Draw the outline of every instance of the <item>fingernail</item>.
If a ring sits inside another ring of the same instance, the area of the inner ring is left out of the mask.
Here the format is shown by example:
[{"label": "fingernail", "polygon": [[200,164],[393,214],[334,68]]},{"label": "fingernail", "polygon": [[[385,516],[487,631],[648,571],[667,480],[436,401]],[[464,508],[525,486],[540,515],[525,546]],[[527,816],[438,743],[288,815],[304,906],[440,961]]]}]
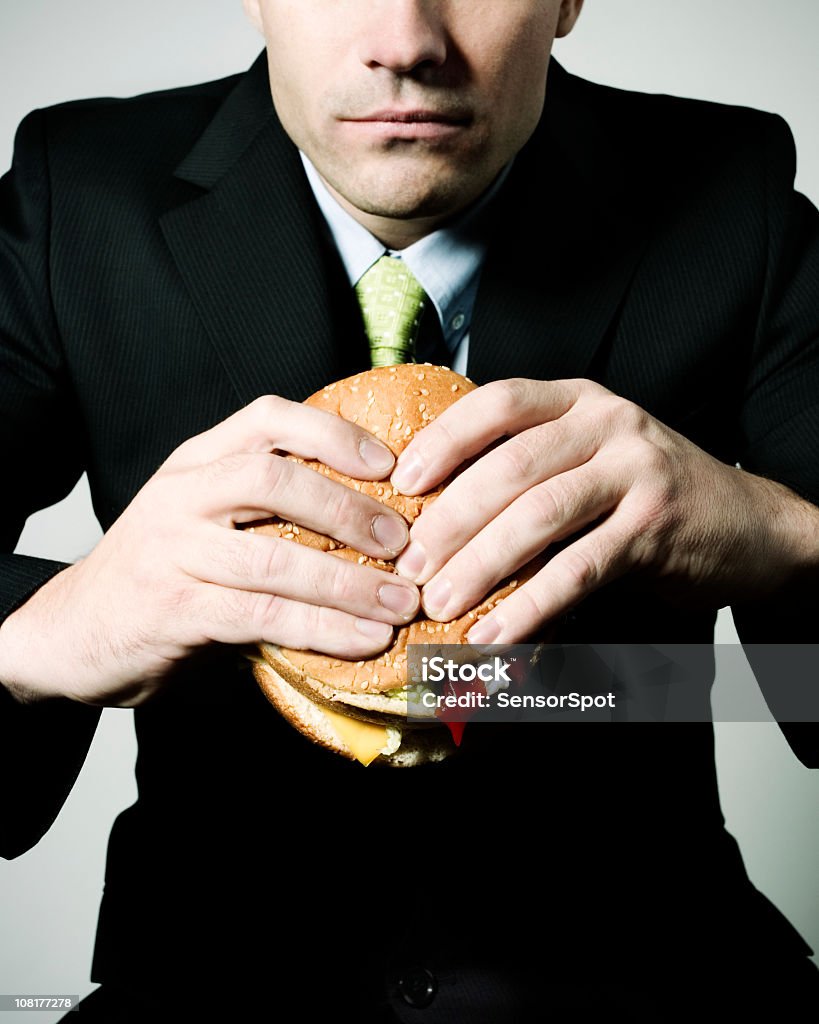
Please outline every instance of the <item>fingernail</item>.
[{"label": "fingernail", "polygon": [[405,547],[409,538],[408,528],[404,520],[397,517],[388,515],[378,515],[372,521],[371,530],[372,535],[376,542],[383,546],[389,553],[396,554]]},{"label": "fingernail", "polygon": [[395,488],[402,492],[407,492],[411,490],[420,477],[423,469],[422,461],[416,455],[412,454],[405,458],[401,456],[391,477],[391,482]]},{"label": "fingernail", "polygon": [[452,587],[451,583],[448,579],[445,578],[436,580],[423,589],[423,602],[425,610],[433,615],[440,615],[444,610],[449,602],[452,592]]},{"label": "fingernail", "polygon": [[386,474],[394,464],[394,457],[392,453],[385,445],[370,437],[364,437],[359,443],[359,453],[361,458],[372,470],[381,474]]},{"label": "fingernail", "polygon": [[396,571],[401,575],[414,581],[419,578],[423,570],[427,560],[425,549],[416,541],[412,541],[409,545],[403,552],[396,564]]},{"label": "fingernail", "polygon": [[483,618],[466,634],[466,639],[469,644],[475,646],[485,646],[493,643],[497,638],[501,631],[501,625],[493,618]]},{"label": "fingernail", "polygon": [[418,610],[419,602],[417,591],[412,590],[408,587],[386,584],[379,588],[377,593],[378,599],[382,606],[390,611],[400,615],[406,620],[413,618]]},{"label": "fingernail", "polygon": [[361,618],[355,618],[355,627],[358,632],[369,639],[375,641],[384,646],[389,642],[392,636],[392,627],[387,624]]}]

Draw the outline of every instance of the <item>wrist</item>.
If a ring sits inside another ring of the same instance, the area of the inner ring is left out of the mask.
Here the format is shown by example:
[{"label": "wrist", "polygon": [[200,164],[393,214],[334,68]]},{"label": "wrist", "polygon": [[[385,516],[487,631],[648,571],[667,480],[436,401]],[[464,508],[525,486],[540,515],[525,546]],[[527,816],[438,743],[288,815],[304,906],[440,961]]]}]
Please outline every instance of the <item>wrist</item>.
[{"label": "wrist", "polygon": [[[65,645],[55,633],[55,627],[61,616],[49,596],[60,589],[63,577],[74,568],[70,565],[38,589],[0,624],[0,683],[17,703],[28,704],[59,697],[70,697],[70,694],[62,692],[57,681],[65,661]],[[59,663],[49,664],[55,658],[59,659]]]},{"label": "wrist", "polygon": [[804,585],[819,581],[819,508],[801,497],[783,484],[746,474],[755,489],[754,504],[759,531],[765,542],[753,546],[750,556],[763,559],[759,569],[769,578],[771,592],[781,585]]}]

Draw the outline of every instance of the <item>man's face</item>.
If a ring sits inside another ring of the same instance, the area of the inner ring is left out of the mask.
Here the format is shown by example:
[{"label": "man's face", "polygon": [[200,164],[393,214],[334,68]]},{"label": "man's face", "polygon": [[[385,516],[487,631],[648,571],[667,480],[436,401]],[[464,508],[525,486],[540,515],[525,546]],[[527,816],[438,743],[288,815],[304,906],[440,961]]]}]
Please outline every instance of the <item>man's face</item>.
[{"label": "man's face", "polygon": [[480,195],[531,135],[543,108],[549,55],[555,37],[570,31],[583,0],[244,0],[248,15],[266,37],[272,97],[283,126],[345,206],[372,230],[382,221],[433,225],[463,208]]}]

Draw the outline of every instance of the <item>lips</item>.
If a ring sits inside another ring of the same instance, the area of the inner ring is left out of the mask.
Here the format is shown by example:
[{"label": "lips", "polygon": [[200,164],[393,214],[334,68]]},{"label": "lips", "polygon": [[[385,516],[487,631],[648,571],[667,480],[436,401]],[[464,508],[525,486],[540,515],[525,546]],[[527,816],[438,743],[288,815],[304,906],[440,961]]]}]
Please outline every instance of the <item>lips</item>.
[{"label": "lips", "polygon": [[414,140],[419,139],[431,141],[444,139],[456,135],[470,124],[469,117],[425,109],[402,110],[384,109],[359,117],[342,119],[354,130],[363,132],[380,139]]},{"label": "lips", "polygon": [[431,110],[398,110],[388,109],[371,113],[366,116],[346,119],[356,123],[374,123],[413,124],[432,123],[456,126],[461,126],[467,123],[467,118],[463,116],[458,116]]}]

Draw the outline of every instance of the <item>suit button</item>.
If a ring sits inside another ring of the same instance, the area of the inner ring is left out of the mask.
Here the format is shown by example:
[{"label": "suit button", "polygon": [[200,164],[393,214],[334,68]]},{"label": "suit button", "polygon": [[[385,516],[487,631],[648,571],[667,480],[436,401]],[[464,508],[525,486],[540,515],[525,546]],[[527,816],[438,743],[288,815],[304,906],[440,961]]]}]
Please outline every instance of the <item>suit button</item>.
[{"label": "suit button", "polygon": [[414,967],[401,972],[397,980],[397,987],[403,1001],[408,1005],[415,1008],[425,1008],[431,1004],[436,994],[438,986],[436,977],[431,971],[422,967]]}]

